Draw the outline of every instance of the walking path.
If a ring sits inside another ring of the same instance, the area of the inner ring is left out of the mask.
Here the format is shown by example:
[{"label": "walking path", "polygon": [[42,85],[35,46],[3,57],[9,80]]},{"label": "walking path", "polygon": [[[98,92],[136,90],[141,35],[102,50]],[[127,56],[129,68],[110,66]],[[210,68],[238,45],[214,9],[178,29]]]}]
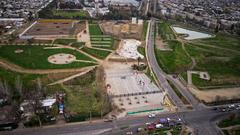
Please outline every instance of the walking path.
[{"label": "walking path", "polygon": [[67,81],[71,80],[75,78],[85,74],[94,69],[96,67],[91,67],[89,68],[84,71],[74,75],[68,77],[57,81],[49,84],[47,85],[53,85],[63,83]]}]

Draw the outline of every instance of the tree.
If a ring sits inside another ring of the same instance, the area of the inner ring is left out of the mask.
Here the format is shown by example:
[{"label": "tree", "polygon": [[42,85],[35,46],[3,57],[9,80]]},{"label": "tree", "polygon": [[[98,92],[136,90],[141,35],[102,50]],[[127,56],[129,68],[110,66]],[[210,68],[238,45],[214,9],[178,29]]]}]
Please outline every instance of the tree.
[{"label": "tree", "polygon": [[37,83],[36,87],[31,90],[28,94],[28,95],[27,99],[28,98],[33,109],[34,113],[38,120],[40,128],[42,125],[41,117],[42,111],[42,105],[41,100],[43,96],[42,84],[40,78],[37,78]]},{"label": "tree", "polygon": [[141,57],[138,57],[138,59],[137,57],[138,67],[141,60]]},{"label": "tree", "polygon": [[21,98],[23,95],[23,86],[22,81],[19,75],[16,77],[15,83],[15,87],[17,92],[18,92]]}]

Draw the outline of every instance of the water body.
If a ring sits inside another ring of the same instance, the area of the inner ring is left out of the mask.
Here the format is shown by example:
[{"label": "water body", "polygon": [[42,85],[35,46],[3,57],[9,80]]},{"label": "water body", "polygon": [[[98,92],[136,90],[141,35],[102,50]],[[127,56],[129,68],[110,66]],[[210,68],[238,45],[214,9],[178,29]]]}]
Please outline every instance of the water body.
[{"label": "water body", "polygon": [[185,34],[188,36],[183,39],[190,40],[199,39],[204,38],[208,38],[212,37],[212,35],[205,33],[194,31],[178,27],[174,27],[176,26],[172,27],[176,33],[181,34]]}]

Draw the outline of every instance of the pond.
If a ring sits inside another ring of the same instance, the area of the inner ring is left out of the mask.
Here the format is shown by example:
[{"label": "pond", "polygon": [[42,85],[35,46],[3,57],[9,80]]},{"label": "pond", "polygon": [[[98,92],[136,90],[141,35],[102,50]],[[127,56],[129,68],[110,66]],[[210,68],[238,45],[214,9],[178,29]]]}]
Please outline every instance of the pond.
[{"label": "pond", "polygon": [[186,29],[180,27],[176,27],[174,26],[172,27],[175,32],[179,34],[186,34],[187,36],[183,39],[190,40],[199,39],[204,38],[208,38],[212,37],[212,35],[205,33],[194,31]]}]

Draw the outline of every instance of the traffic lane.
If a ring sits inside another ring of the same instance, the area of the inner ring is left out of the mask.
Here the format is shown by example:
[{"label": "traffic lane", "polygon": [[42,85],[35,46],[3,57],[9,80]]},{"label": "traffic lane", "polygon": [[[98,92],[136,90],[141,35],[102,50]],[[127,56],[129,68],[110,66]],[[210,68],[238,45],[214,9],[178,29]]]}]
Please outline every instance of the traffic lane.
[{"label": "traffic lane", "polygon": [[196,98],[188,91],[186,87],[179,83],[182,83],[178,81],[180,80],[176,79],[178,78],[168,77],[169,79],[175,86],[183,96],[187,99],[189,103],[191,103],[194,109],[197,110],[203,109],[203,108],[199,102],[200,101],[196,100]]},{"label": "traffic lane", "polygon": [[[100,122],[102,123],[88,123],[72,125],[65,125],[49,127],[44,127],[28,128],[13,130],[14,131],[3,132],[3,134],[10,135],[54,135],[65,134],[76,133],[85,131],[98,130],[104,129],[113,128],[113,124],[111,123],[104,123]],[[74,124],[73,122],[72,124]]]},{"label": "traffic lane", "polygon": [[152,70],[153,70],[156,75],[157,79],[158,79],[161,86],[169,95],[170,97],[173,101],[176,106],[181,107],[183,106],[183,103],[182,102],[173,91],[167,82],[164,75],[163,75],[164,73],[161,68],[160,68],[158,64],[155,56],[154,47],[152,43],[155,43],[153,42],[154,38],[154,32],[152,30],[154,26],[154,21],[152,25],[151,21],[150,24],[151,22],[150,27],[150,33],[151,33],[149,37],[148,36],[149,40],[147,41],[149,41],[147,46],[148,56],[147,56],[149,60],[149,62],[151,65]]}]

